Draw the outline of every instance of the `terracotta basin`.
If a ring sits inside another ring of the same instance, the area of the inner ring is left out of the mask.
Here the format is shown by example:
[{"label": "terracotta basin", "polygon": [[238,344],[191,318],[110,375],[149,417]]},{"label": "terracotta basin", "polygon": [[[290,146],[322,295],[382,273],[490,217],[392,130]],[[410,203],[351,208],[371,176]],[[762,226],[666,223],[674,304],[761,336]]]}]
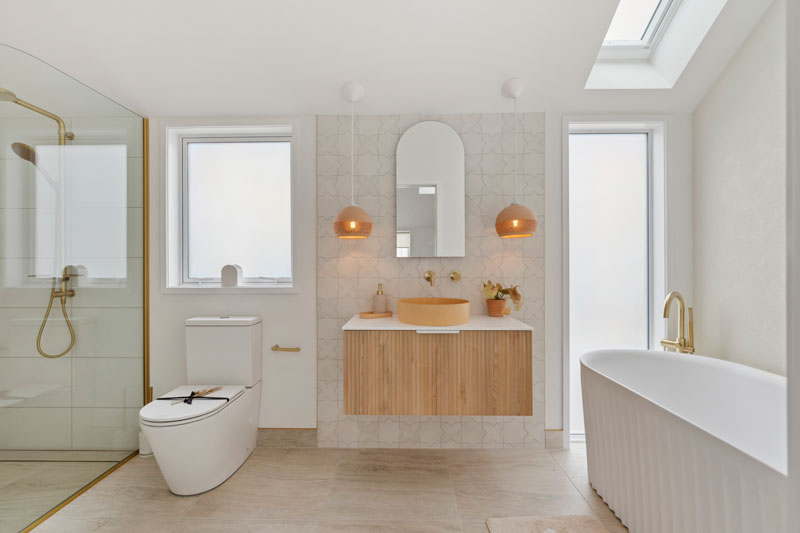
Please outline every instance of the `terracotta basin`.
[{"label": "terracotta basin", "polygon": [[398,301],[398,320],[402,323],[425,326],[451,326],[468,323],[470,315],[470,305],[469,300],[449,298],[407,298]]}]

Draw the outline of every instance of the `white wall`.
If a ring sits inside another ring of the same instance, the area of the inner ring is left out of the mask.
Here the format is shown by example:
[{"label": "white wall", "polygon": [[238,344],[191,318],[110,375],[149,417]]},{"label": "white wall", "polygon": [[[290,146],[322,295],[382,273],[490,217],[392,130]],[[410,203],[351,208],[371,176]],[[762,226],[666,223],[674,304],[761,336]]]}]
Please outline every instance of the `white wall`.
[{"label": "white wall", "polygon": [[[789,420],[788,424],[789,434],[789,502],[800,502],[800,36],[796,30],[788,34],[788,140],[788,227],[787,244],[789,262],[788,280],[789,310],[788,331],[789,335],[787,368],[788,372]],[[789,27],[797,28],[800,23],[800,0],[791,0],[788,4],[787,22]],[[800,505],[787,505],[791,514],[787,523],[800,523]]]},{"label": "white wall", "polygon": [[786,215],[786,132],[786,60],[785,1],[778,0],[768,11],[698,106],[694,114],[694,212],[695,222],[694,265],[696,344],[698,353],[728,359],[781,374],[786,372],[786,298],[785,291]]},{"label": "white wall", "polygon": [[[297,289],[294,293],[232,292],[224,289],[171,289],[166,294],[164,287],[162,258],[165,229],[162,223],[164,211],[165,128],[167,124],[176,126],[217,125],[275,124],[277,119],[255,117],[247,120],[215,118],[211,120],[187,119],[150,119],[150,240],[149,244],[150,298],[150,373],[155,398],[186,382],[185,335],[184,322],[186,318],[203,315],[257,315],[263,318],[262,337],[264,360],[262,382],[262,427],[316,427],[316,227],[316,193],[315,156],[316,126],[314,117],[281,118],[277,121],[293,124],[293,237],[296,248],[294,277]],[[301,347],[301,353],[271,352],[270,347],[275,344]],[[299,412],[315,415],[299,417]],[[211,290],[207,293],[197,293],[202,290]]]}]

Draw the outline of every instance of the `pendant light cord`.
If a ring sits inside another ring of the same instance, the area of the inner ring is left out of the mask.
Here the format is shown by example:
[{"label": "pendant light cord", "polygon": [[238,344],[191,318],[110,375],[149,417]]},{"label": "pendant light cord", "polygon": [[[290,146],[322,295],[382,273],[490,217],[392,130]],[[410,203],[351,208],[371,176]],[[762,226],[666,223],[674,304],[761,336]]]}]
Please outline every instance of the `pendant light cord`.
[{"label": "pendant light cord", "polygon": [[354,125],[354,108],[355,102],[351,100],[351,205],[356,205],[355,201],[354,186]]},{"label": "pendant light cord", "polygon": [[517,97],[514,97],[514,203],[518,203],[518,187],[517,164],[518,141],[517,138]]}]

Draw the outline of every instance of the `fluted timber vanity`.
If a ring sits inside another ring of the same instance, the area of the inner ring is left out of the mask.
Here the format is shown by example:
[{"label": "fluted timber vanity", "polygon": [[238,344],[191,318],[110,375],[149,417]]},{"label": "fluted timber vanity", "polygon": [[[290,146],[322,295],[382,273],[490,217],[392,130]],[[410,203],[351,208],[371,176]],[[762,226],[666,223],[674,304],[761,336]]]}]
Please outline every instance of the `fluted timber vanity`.
[{"label": "fluted timber vanity", "polygon": [[510,317],[471,316],[467,323],[456,326],[421,326],[402,323],[396,318],[365,319],[355,316],[342,327],[344,334],[344,413],[351,415],[389,415],[532,416],[532,327]]}]

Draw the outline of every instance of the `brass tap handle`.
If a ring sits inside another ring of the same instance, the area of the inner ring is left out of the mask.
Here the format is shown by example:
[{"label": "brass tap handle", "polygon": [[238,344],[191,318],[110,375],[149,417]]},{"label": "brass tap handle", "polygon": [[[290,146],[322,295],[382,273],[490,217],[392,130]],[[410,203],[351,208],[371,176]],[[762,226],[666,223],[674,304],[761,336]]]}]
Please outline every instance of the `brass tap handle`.
[{"label": "brass tap handle", "polygon": [[424,275],[424,279],[432,286],[434,286],[435,282],[435,278],[436,276],[434,272],[430,270],[426,271]]},{"label": "brass tap handle", "polygon": [[462,275],[459,271],[455,270],[449,274],[451,281],[456,282],[461,280],[462,279]]},{"label": "brass tap handle", "polygon": [[689,317],[688,324],[688,336],[687,347],[690,353],[694,353],[694,330],[693,311],[694,311],[693,307],[688,307],[688,313]]}]

